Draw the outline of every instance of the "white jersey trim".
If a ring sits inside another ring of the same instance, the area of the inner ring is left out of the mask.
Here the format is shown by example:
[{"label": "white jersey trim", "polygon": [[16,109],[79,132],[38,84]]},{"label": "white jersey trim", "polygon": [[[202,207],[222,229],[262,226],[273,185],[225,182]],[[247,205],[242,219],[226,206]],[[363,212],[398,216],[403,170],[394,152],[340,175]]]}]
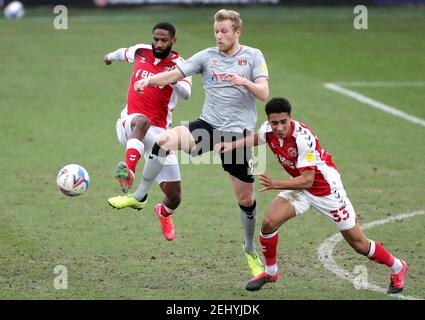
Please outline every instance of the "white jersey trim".
[{"label": "white jersey trim", "polygon": [[152,50],[152,45],[142,44],[136,44],[136,45],[129,47],[125,52],[125,56],[126,60],[130,63],[134,63],[134,56],[138,49],[147,49]]}]

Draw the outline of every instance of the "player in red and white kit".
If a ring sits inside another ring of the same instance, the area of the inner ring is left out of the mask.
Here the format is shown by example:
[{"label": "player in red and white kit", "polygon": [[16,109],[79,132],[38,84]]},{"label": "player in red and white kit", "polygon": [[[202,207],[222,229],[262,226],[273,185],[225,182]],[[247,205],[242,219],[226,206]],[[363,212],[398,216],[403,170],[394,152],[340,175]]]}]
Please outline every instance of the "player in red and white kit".
[{"label": "player in red and white kit", "polygon": [[[177,63],[183,61],[177,52],[171,50],[176,41],[174,26],[166,22],[161,22],[154,26],[152,32],[152,45],[140,44],[127,48],[121,48],[104,56],[104,62],[109,65],[113,61],[125,61],[134,65],[134,69],[129,85],[126,104],[116,124],[116,130],[119,142],[126,147],[126,161],[119,162],[116,168],[116,177],[119,182],[121,190],[126,194],[130,192],[137,164],[142,155],[148,156],[158,136],[167,129],[171,127],[172,113],[177,104],[178,98],[188,99],[191,95],[191,78],[180,79],[177,83],[161,87],[150,87],[142,95],[138,95],[133,88],[135,82],[139,80],[174,68]],[[174,224],[169,216],[178,206],[180,202],[180,174],[176,154],[168,154],[164,169],[156,179],[165,195],[164,203],[155,205],[155,210],[161,222],[164,235],[168,240],[173,240],[175,233]],[[139,203],[135,203],[132,207],[139,210],[143,208]],[[111,204],[112,198],[107,200]]]},{"label": "player in red and white kit", "polygon": [[387,265],[391,270],[391,281],[388,290],[389,294],[401,292],[404,287],[404,278],[409,267],[403,260],[396,258],[385,249],[379,242],[367,239],[358,224],[354,209],[345,191],[339,174],[330,154],[321,147],[317,137],[311,129],[303,123],[293,120],[291,116],[291,106],[288,100],[284,98],[274,98],[266,104],[265,109],[268,119],[256,133],[250,136],[232,143],[224,143],[216,146],[216,152],[227,152],[235,148],[263,144],[267,143],[281,165],[292,178],[288,180],[272,180],[266,173],[260,174],[260,182],[262,186],[260,192],[272,189],[282,190],[267,211],[263,221],[259,238],[266,264],[265,272],[251,279],[247,284],[246,289],[252,291],[260,289],[265,283],[277,281],[280,276],[276,262],[279,227],[288,220],[307,211],[311,207],[330,220],[334,222],[344,238],[355,251],[366,256],[370,259],[379,263]]}]

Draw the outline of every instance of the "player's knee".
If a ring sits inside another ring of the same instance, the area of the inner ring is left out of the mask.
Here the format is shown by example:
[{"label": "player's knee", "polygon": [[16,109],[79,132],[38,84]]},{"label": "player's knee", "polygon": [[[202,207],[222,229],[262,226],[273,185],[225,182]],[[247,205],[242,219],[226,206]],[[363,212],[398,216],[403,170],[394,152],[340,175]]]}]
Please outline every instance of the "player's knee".
[{"label": "player's knee", "polygon": [[134,129],[137,130],[145,132],[148,130],[151,124],[149,119],[143,116],[138,116],[136,120]]},{"label": "player's knee", "polygon": [[249,193],[245,194],[243,194],[238,197],[238,201],[239,205],[245,207],[249,208],[253,206],[255,202],[255,198],[254,200],[251,193],[247,194]]},{"label": "player's knee", "polygon": [[263,233],[271,233],[277,230],[277,223],[271,219],[267,216],[265,216],[263,220],[262,227],[261,229]]}]

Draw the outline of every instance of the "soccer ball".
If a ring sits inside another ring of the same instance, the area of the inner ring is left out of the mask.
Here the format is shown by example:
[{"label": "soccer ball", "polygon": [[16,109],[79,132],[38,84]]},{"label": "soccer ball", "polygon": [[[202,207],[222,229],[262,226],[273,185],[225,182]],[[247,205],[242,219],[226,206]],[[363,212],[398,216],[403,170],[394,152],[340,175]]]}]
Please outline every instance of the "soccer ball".
[{"label": "soccer ball", "polygon": [[6,18],[11,19],[19,19],[23,17],[25,12],[25,10],[23,4],[19,1],[13,1],[7,5],[4,10],[4,14]]},{"label": "soccer ball", "polygon": [[84,193],[88,189],[89,183],[89,177],[88,173],[85,168],[77,164],[70,164],[63,167],[59,172],[57,176],[57,186],[61,192],[68,196],[78,196]]}]

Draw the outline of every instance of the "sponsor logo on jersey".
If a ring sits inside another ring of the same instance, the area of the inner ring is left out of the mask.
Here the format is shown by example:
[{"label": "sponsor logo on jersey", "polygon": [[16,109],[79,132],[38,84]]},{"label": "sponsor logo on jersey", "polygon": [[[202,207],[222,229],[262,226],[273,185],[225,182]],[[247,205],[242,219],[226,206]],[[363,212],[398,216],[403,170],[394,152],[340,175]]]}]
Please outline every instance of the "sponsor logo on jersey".
[{"label": "sponsor logo on jersey", "polygon": [[215,70],[211,70],[210,74],[210,78],[211,84],[215,84],[219,82],[225,81],[225,79],[227,75],[227,73],[216,73]]},{"label": "sponsor logo on jersey", "polygon": [[135,76],[136,80],[140,75],[140,79],[155,75],[154,73],[150,72],[147,70],[142,69],[138,69],[136,72]]},{"label": "sponsor logo on jersey", "polygon": [[295,169],[295,166],[293,162],[280,155],[276,155],[276,156],[283,166],[290,167],[288,168]]},{"label": "sponsor logo on jersey", "polygon": [[213,69],[211,72],[211,75],[210,80],[212,84],[214,84],[218,82],[218,76],[214,71]]}]

